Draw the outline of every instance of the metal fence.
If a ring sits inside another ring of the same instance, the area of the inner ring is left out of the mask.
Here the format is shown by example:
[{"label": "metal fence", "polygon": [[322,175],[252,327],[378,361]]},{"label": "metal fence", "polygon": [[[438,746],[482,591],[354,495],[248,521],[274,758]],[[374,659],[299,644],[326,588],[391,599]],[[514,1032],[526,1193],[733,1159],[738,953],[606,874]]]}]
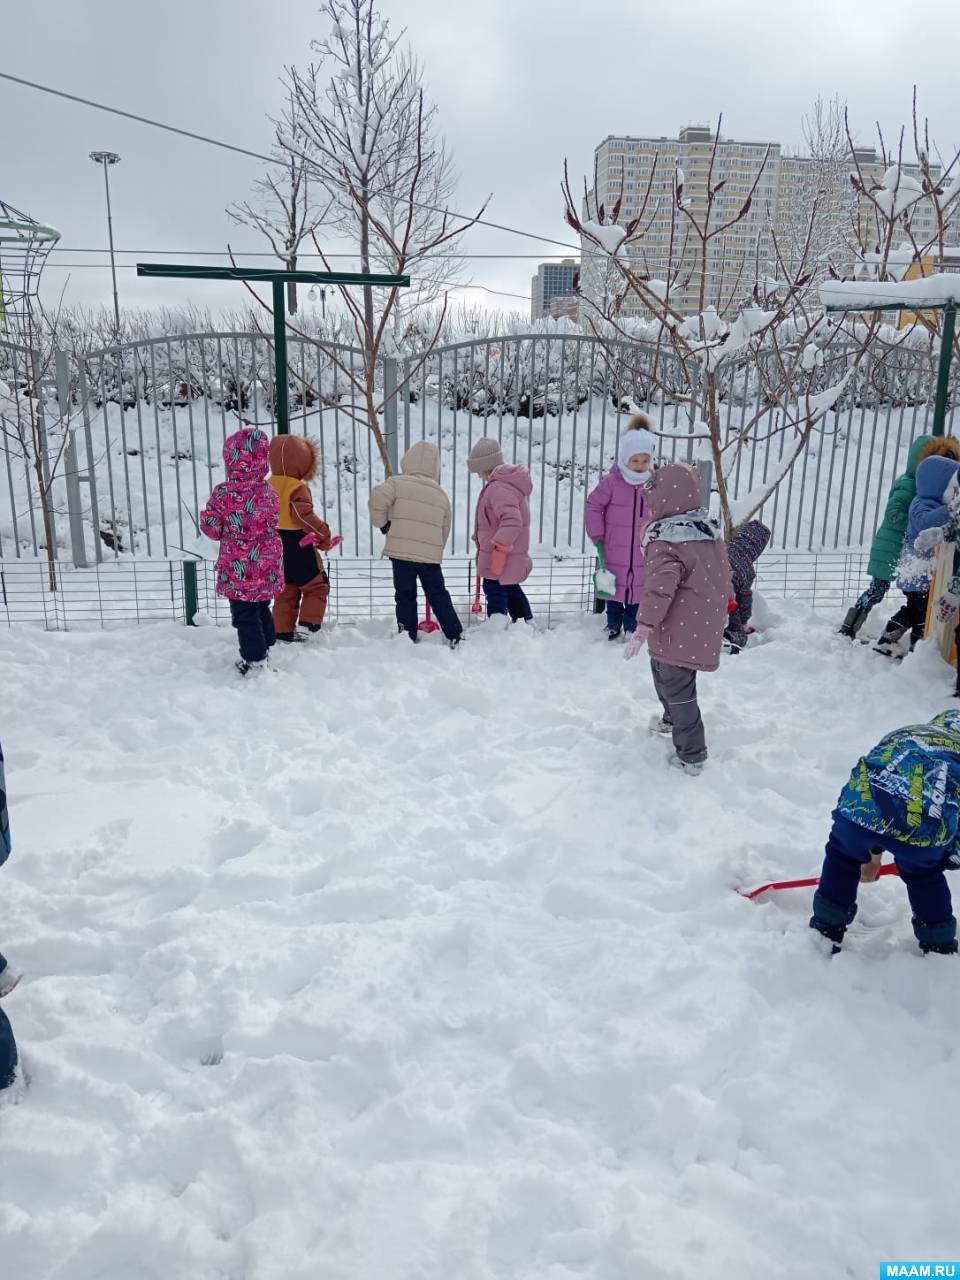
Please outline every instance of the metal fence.
[{"label": "metal fence", "polygon": [[[31,624],[58,631],[160,622],[187,623],[190,594],[183,577],[185,561],[123,559],[78,570],[58,563],[53,570],[53,584],[46,564],[36,560],[0,562],[0,622],[8,626]],[[790,597],[818,608],[837,610],[859,591],[865,575],[865,553],[766,553],[758,563],[757,592],[772,599]],[[381,559],[345,558],[331,561],[328,624],[334,625],[393,618],[393,586],[389,563]],[[593,608],[593,556],[576,554],[560,557],[537,557],[525,589],[539,623],[548,627],[561,619]],[[229,605],[215,594],[215,571],[210,561],[195,562],[197,605],[200,623],[229,625]],[[456,607],[464,622],[470,622],[476,594],[475,560],[457,558],[445,563],[445,577]]]},{"label": "metal fence", "polygon": [[[77,564],[165,558],[202,547],[197,518],[210,491],[222,477],[222,441],[244,421],[273,427],[272,344],[257,333],[208,333],[151,339],[91,353],[33,353],[0,341],[0,561],[33,560],[53,541],[56,558]],[[689,413],[678,397],[683,372],[670,355],[644,342],[606,346],[588,336],[540,334],[465,341],[399,361],[384,360],[378,375],[387,400],[382,422],[392,457],[420,438],[440,445],[443,483],[454,505],[450,553],[469,556],[477,480],[465,468],[467,453],[481,435],[495,435],[508,458],[531,468],[533,539],[540,554],[585,552],[583,515],[586,496],[615,457],[617,442],[634,406],[645,407],[661,432],[686,433]],[[868,541],[880,517],[890,483],[903,467],[909,445],[929,424],[935,376],[932,357],[926,350],[903,349],[866,358],[801,458],[760,515],[773,528],[773,549],[811,552],[858,549]],[[324,461],[314,485],[316,504],[343,539],[342,556],[377,557],[382,541],[367,519],[367,495],[383,474],[353,378],[361,373],[361,352],[290,337],[291,429],[317,438]],[[737,433],[765,404],[763,370],[746,361],[723,366],[719,395],[727,433]],[[772,474],[791,442],[782,434],[758,443],[742,457],[729,480],[734,498],[748,493]],[[825,386],[837,380],[847,357],[832,354],[818,375]],[[689,457],[690,443],[668,433],[665,455]],[[954,385],[949,430],[959,397]]]}]

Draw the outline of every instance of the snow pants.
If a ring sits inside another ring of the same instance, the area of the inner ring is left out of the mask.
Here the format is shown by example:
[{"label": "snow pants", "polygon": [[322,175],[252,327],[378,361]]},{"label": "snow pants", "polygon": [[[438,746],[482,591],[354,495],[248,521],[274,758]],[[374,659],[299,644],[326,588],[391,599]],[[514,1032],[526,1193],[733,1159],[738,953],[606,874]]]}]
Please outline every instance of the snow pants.
[{"label": "snow pants", "polygon": [[680,667],[651,658],[651,667],[655,689],[662,705],[664,721],[672,727],[673,743],[678,756],[683,763],[700,763],[707,758],[705,732],[697,700],[696,671]]},{"label": "snow pants", "polygon": [[445,637],[450,641],[462,636],[463,628],[445,584],[441,565],[391,559],[395,592],[396,615],[399,628],[416,641],[418,633],[418,609],[417,588],[418,582],[422,586],[427,600]]},{"label": "snow pants", "polygon": [[831,831],[827,842],[820,882],[813,901],[813,915],[810,922],[812,928],[844,928],[855,919],[861,867],[869,861],[873,852],[885,851],[892,854],[907,892],[913,914],[912,925],[920,946],[949,944],[957,938],[957,923],[952,911],[951,893],[944,874],[947,854],[952,850],[938,848],[922,850],[866,829],[835,812]]},{"label": "snow pants", "polygon": [[533,615],[529,602],[521,586],[515,584],[505,585],[494,579],[483,578],[483,586],[487,607],[487,615],[509,615],[511,621],[532,621]]},{"label": "snow pants", "polygon": [[304,585],[288,582],[273,604],[273,620],[276,632],[281,635],[292,635],[298,623],[305,627],[313,629],[321,626],[325,616],[330,591],[327,574],[322,572]]},{"label": "snow pants", "polygon": [[0,1008],[0,1090],[5,1089],[14,1083],[18,1061],[17,1049],[11,1025],[4,1012]]},{"label": "snow pants", "polygon": [[859,610],[861,609],[869,611],[883,600],[890,589],[891,583],[887,580],[872,578],[869,585],[858,598],[854,607]]},{"label": "snow pants", "polygon": [[260,662],[266,658],[268,649],[274,645],[276,638],[269,602],[247,602],[230,600],[231,622],[237,631],[241,658],[248,662]]},{"label": "snow pants", "polygon": [[615,600],[608,600],[606,604],[607,628],[613,634],[618,634],[622,631],[632,634],[636,629],[639,603],[625,604]]},{"label": "snow pants", "polygon": [[905,592],[905,603],[889,619],[884,635],[895,632],[898,639],[909,627],[911,649],[923,638],[928,602],[929,590]]}]

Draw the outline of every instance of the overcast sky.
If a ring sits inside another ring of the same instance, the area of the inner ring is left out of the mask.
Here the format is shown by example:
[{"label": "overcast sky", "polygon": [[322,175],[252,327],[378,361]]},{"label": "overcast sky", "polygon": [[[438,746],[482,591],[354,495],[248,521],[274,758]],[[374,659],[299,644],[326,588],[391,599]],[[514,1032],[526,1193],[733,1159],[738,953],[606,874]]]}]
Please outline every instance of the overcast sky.
[{"label": "overcast sky", "polygon": [[[458,206],[469,211],[491,192],[489,219],[569,242],[558,188],[566,156],[576,177],[591,169],[593,148],[607,133],[674,134],[685,124],[714,121],[722,110],[724,135],[800,145],[802,117],[818,94],[845,96],[858,135],[868,138],[878,117],[890,136],[908,117],[913,82],[943,152],[960,144],[960,113],[956,53],[960,36],[960,3],[949,0],[742,0],[669,2],[665,0],[383,0],[381,9],[425,63],[426,81],[461,174]],[[309,60],[309,40],[324,33],[315,0],[47,0],[4,7],[0,70],[258,150],[268,149],[272,131],[265,116],[280,106],[283,64]],[[106,226],[102,177],[87,155],[94,148],[122,154],[111,180],[116,246],[149,258],[175,258],[178,251],[263,247],[251,231],[238,232],[225,217],[224,206],[248,194],[258,163],[0,80],[0,197],[60,229],[65,249],[106,248]],[[473,290],[466,296],[497,306],[525,309],[539,250],[537,243],[501,232],[476,229],[467,246],[475,254],[536,255],[529,259],[475,259],[469,267],[473,283],[523,298]],[[142,280],[126,269],[120,272],[121,301],[132,305],[193,300],[216,307],[241,301],[239,287]],[[105,268],[48,268],[46,298],[58,293],[68,273],[67,302],[109,302],[110,272]],[[60,262],[107,262],[106,256],[62,252]]]}]

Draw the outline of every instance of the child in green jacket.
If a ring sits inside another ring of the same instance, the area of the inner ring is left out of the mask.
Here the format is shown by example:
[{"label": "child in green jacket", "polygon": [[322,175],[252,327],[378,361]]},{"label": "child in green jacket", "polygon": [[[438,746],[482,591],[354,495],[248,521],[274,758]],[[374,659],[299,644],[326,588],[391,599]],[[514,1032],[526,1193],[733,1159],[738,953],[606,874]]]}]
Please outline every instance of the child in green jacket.
[{"label": "child in green jacket", "polygon": [[927,435],[917,438],[910,447],[905,472],[896,478],[890,490],[884,515],[873,539],[868,565],[871,582],[847,613],[838,634],[854,639],[873,607],[882,601],[890,588],[895,568],[901,554],[906,533],[909,508],[916,494],[916,468],[925,458],[937,454],[960,461],[960,444],[952,437],[935,438]]}]

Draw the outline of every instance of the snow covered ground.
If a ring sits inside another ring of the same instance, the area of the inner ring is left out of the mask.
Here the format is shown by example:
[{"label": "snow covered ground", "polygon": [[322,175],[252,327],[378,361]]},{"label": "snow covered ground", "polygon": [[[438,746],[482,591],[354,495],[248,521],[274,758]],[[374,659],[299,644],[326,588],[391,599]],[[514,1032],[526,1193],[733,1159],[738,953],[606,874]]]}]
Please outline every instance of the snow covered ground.
[{"label": "snow covered ground", "polygon": [[234,675],[231,632],[170,626],[57,635],[22,628],[0,633],[0,678],[15,854],[0,874],[0,945],[29,975],[6,1005],[18,1035],[28,1083],[0,1102],[0,1256],[10,1280],[677,1280],[710,1277],[872,1280],[882,1259],[957,1256],[956,1153],[960,1147],[960,972],[953,960],[916,955],[903,887],[888,879],[867,889],[846,952],[830,962],[811,943],[805,890],[753,906],[732,888],[816,871],[834,797],[855,757],[892,726],[925,718],[949,704],[951,673],[928,648],[896,668],[832,635],[833,620],[778,602],[755,646],[701,683],[712,761],[699,780],[666,769],[664,743],[644,732],[654,701],[646,658],[628,665],[587,616],[540,635],[478,628],[461,652],[389,638],[386,623],[341,629],[277,658],[278,672],[246,684]]}]

